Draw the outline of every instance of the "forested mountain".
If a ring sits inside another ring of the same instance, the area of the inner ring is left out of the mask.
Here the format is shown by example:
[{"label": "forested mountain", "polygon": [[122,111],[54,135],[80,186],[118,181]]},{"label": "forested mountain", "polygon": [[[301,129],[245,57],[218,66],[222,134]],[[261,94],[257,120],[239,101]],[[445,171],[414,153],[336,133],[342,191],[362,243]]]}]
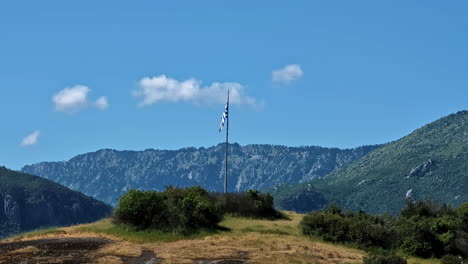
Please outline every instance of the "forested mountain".
[{"label": "forested mountain", "polygon": [[[349,209],[357,210],[361,209],[373,213],[397,213],[404,205],[406,198],[412,198],[417,200],[429,198],[442,203],[447,203],[457,206],[463,202],[468,202],[468,111],[461,111],[435,121],[416,130],[409,135],[375,150],[349,166],[340,168],[323,178],[304,184],[302,188],[298,185],[282,191],[284,199],[294,199],[299,194],[295,189],[302,190],[309,184],[315,185],[316,190],[324,194],[327,200]],[[314,209],[313,201],[305,199],[304,204],[310,204],[310,209]],[[286,192],[289,198],[284,198]]]},{"label": "forested mountain", "polygon": [[[221,191],[223,187],[225,144],[220,144],[209,148],[186,148],[178,150],[158,150],[150,149],[143,151],[121,151],[106,149],[77,156],[68,161],[58,162],[44,162],[24,167],[21,171],[49,179],[113,205],[122,194],[131,189],[144,189],[163,190],[165,186],[172,185],[182,187],[187,186],[200,185],[211,191]],[[367,146],[351,149],[345,149],[314,147],[292,147],[265,145],[253,145],[241,146],[237,144],[231,144],[229,160],[229,191],[242,191],[250,189],[262,190],[279,183],[298,183],[325,176],[335,169],[352,163],[381,145]]]},{"label": "forested mountain", "polygon": [[4,167],[0,167],[0,238],[25,231],[44,227],[69,225],[95,221],[106,216],[110,215],[112,208],[104,203],[53,182],[42,178],[10,170]]}]

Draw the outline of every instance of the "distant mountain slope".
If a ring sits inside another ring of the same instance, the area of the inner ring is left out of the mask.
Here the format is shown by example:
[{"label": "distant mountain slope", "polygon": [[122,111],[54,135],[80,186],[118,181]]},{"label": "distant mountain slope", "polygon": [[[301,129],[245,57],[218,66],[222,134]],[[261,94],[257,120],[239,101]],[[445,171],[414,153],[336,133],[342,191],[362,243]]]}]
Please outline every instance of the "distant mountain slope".
[{"label": "distant mountain slope", "polygon": [[[442,118],[420,128],[399,140],[390,143],[373,151],[358,161],[350,165],[336,170],[327,176],[311,183],[320,191],[326,194],[328,200],[350,209],[361,209],[373,213],[397,213],[402,207],[407,196],[416,199],[430,198],[437,201],[457,205],[468,200],[468,111],[462,111]],[[291,200],[295,195],[293,191],[290,196]]]},{"label": "distant mountain slope", "polygon": [[0,166],[0,238],[17,233],[42,227],[70,225],[95,221],[106,216],[110,215],[112,208],[108,205],[46,179],[10,170]]},{"label": "distant mountain slope", "polygon": [[[185,186],[200,185],[209,190],[216,191],[222,191],[224,170],[224,144],[208,148],[188,148],[176,150],[119,151],[106,149],[77,156],[66,162],[45,162],[23,167],[21,171],[47,178],[111,204],[115,204],[116,200],[124,193],[132,188],[139,189],[151,189],[162,190],[168,185]],[[313,147],[292,147],[265,145],[253,145],[241,146],[237,144],[230,145],[229,180],[229,191],[243,191],[249,189],[265,189],[279,183],[294,183],[303,182],[322,177],[339,167],[352,163],[379,146],[366,146],[353,149],[345,149]]]},{"label": "distant mountain slope", "polygon": [[280,184],[267,190],[274,198],[275,207],[281,210],[285,210],[292,211],[300,213],[306,213],[315,210],[319,210],[327,206],[328,202],[323,193],[315,189],[315,187],[311,184]]}]

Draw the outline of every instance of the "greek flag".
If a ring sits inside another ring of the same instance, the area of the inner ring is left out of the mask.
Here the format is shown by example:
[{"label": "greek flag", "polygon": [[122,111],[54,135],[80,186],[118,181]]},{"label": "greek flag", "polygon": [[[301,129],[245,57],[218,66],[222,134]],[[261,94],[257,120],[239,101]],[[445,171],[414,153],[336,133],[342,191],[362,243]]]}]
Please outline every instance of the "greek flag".
[{"label": "greek flag", "polygon": [[225,107],[225,110],[222,115],[221,123],[219,128],[219,132],[221,132],[224,126],[225,122],[228,117],[229,102],[228,102]]}]

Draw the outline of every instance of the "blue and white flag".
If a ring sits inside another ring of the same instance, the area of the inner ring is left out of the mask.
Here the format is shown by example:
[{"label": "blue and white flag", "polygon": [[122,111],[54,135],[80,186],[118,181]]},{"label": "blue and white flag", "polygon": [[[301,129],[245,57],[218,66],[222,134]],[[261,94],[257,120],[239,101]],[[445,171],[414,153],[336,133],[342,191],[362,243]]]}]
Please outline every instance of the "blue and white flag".
[{"label": "blue and white flag", "polygon": [[228,97],[227,102],[225,108],[225,110],[222,115],[221,123],[219,127],[219,132],[221,132],[223,128],[227,118],[228,118],[229,102],[229,90],[228,93]]}]

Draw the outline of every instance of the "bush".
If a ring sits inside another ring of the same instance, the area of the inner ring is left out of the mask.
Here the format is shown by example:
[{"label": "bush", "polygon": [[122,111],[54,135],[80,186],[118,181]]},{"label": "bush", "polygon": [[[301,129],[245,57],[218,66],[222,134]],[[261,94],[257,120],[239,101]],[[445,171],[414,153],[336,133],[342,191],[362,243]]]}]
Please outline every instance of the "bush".
[{"label": "bush", "polygon": [[120,221],[134,226],[141,229],[153,228],[157,229],[170,231],[177,230],[189,230],[201,228],[214,228],[222,219],[222,212],[219,203],[210,198],[208,192],[200,187],[182,188],[178,188],[170,186],[163,192],[131,190],[120,198],[115,213],[116,219]]},{"label": "bush", "polygon": [[467,263],[466,259],[464,262],[463,258],[456,256],[451,255],[447,255],[441,258],[441,264],[460,264]]},{"label": "bush", "polygon": [[407,260],[403,258],[400,256],[392,254],[385,254],[379,253],[381,254],[371,254],[368,256],[364,257],[363,262],[363,264],[407,264]]},{"label": "bush", "polygon": [[274,209],[273,197],[267,193],[261,193],[258,191],[250,190],[244,193],[216,193],[212,194],[212,199],[216,201],[221,205],[223,212],[235,216],[243,217],[266,218],[271,219],[278,218],[282,217],[281,213]]},{"label": "bush", "polygon": [[167,231],[180,230],[191,230],[201,228],[214,228],[222,219],[223,214],[228,213],[235,216],[263,218],[279,218],[283,215],[274,209],[272,196],[268,194],[264,194],[257,191],[250,190],[244,193],[229,193],[225,194],[217,193],[209,193],[201,187],[182,188],[178,188],[170,186],[164,192],[131,190],[120,198],[115,213],[116,220],[136,227],[139,229],[153,228]]},{"label": "bush", "polygon": [[416,203],[412,200],[408,200],[407,205],[398,218],[391,216],[373,216],[360,211],[358,213],[348,212],[343,213],[340,207],[332,205],[320,212],[312,212],[304,216],[301,222],[302,232],[307,235],[319,236],[328,241],[353,243],[366,249],[376,248],[400,250],[409,255],[427,258],[432,257],[440,258],[446,254],[468,256],[468,210],[468,203],[463,204],[455,210],[451,206],[445,205],[440,206],[430,201],[421,201]]},{"label": "bush", "polygon": [[347,242],[354,243],[365,248],[378,247],[388,249],[394,247],[398,240],[398,233],[392,227],[385,225],[385,221],[377,217],[366,214],[362,211],[356,214],[352,212],[342,213],[341,209],[335,205],[331,205],[330,207],[325,209],[321,212],[312,212],[304,216],[300,224],[303,233],[307,235],[321,236],[324,240],[334,242]]}]

